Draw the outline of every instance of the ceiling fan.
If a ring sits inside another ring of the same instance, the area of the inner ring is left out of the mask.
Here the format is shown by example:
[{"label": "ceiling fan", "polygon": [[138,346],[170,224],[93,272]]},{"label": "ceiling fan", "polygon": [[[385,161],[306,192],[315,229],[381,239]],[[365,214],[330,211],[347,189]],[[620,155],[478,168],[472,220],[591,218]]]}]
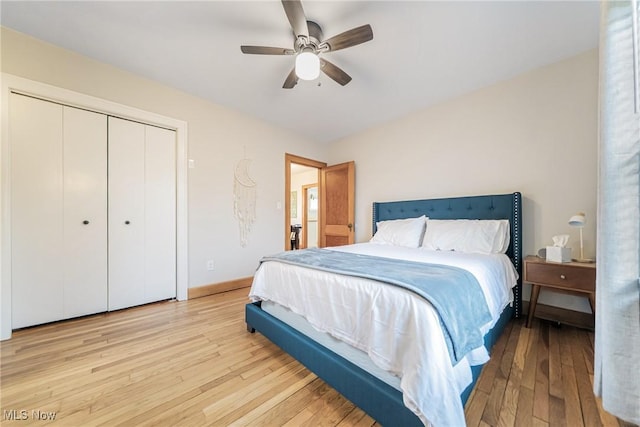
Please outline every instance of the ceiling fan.
[{"label": "ceiling fan", "polygon": [[352,78],[341,69],[332,63],[320,57],[320,54],[335,51],[357,45],[374,39],[371,25],[363,25],[344,32],[324,40],[322,30],[317,23],[307,20],[301,2],[297,0],[281,0],[294,35],[294,49],[263,46],[241,46],[241,51],[246,54],[279,55],[296,55],[295,66],[284,81],[283,88],[290,89],[296,85],[299,78],[305,80],[313,80],[318,77],[321,71],[338,83],[343,86],[350,82]]}]

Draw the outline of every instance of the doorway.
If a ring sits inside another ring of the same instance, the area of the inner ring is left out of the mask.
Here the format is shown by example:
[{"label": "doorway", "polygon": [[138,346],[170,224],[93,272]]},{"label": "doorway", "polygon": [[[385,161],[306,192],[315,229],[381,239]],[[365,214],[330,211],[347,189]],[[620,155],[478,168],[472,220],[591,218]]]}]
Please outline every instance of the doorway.
[{"label": "doorway", "polygon": [[[307,211],[309,207],[307,200],[309,193],[309,188],[315,187],[316,191],[316,201],[319,201],[318,187],[320,178],[320,172],[322,168],[326,167],[326,163],[304,158],[289,154],[285,154],[285,250],[306,248],[310,244],[315,243],[309,240],[309,225],[304,223],[308,220],[308,215]],[[315,225],[318,225],[317,209]],[[316,237],[315,246],[318,246]]]},{"label": "doorway", "polygon": [[[296,249],[310,245],[309,237],[304,241],[305,236],[312,224],[305,225],[302,217],[303,209],[302,203],[311,197],[308,190],[304,194],[303,185],[311,188],[315,185],[317,189],[317,247],[338,246],[355,243],[355,163],[351,161],[327,167],[326,163],[285,153],[285,226],[284,230],[285,242],[285,250]],[[304,179],[298,180],[297,175],[307,173],[309,177],[306,183]]]},{"label": "doorway", "polygon": [[300,249],[319,247],[319,201],[318,186],[316,182],[315,184],[302,185],[302,226]]}]

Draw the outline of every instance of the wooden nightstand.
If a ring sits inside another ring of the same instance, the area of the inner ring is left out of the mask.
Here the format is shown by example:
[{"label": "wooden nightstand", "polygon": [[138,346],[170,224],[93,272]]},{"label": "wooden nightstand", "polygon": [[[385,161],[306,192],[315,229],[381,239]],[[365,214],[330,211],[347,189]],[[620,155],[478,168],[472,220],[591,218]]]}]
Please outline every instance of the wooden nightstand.
[{"label": "wooden nightstand", "polygon": [[524,274],[523,281],[532,284],[532,290],[526,327],[529,328],[534,317],[536,306],[541,287],[554,291],[580,295],[588,297],[592,312],[595,313],[595,296],[596,268],[595,263],[579,263],[575,262],[565,263],[556,263],[550,262],[535,256],[527,256],[524,261]]}]

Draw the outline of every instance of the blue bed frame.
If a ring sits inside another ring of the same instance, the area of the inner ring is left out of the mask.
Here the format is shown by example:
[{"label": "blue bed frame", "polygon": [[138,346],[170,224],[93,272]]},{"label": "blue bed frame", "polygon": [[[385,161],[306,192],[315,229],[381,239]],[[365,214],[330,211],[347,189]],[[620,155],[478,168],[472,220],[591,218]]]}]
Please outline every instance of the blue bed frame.
[{"label": "blue bed frame", "polygon": [[[259,303],[247,304],[245,316],[248,331],[253,332],[257,330],[296,359],[381,424],[385,426],[421,426],[421,422],[415,414],[404,406],[402,393],[282,322],[262,310]],[[373,232],[378,221],[409,218],[425,215],[433,219],[506,219],[510,221],[511,240],[507,253],[517,270],[520,278],[522,274],[522,235],[521,194],[517,192],[509,194],[388,202],[377,202],[373,204]],[[490,349],[497,340],[505,326],[512,317],[520,317],[522,311],[521,278],[513,289],[514,295],[514,307],[507,307],[494,327],[485,337],[485,345]],[[482,366],[472,366],[473,382],[461,395],[462,404],[465,404],[481,371]]]}]

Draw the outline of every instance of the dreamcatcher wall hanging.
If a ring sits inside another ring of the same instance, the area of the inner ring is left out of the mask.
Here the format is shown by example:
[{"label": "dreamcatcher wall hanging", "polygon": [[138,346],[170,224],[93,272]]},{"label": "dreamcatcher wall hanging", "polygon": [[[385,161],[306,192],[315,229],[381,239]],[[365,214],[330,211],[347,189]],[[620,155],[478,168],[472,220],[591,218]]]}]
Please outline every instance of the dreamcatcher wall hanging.
[{"label": "dreamcatcher wall hanging", "polygon": [[251,160],[245,157],[237,163],[234,172],[234,215],[239,224],[240,238],[240,244],[244,248],[247,244],[252,225],[256,218],[256,182],[249,176],[249,168]]}]

